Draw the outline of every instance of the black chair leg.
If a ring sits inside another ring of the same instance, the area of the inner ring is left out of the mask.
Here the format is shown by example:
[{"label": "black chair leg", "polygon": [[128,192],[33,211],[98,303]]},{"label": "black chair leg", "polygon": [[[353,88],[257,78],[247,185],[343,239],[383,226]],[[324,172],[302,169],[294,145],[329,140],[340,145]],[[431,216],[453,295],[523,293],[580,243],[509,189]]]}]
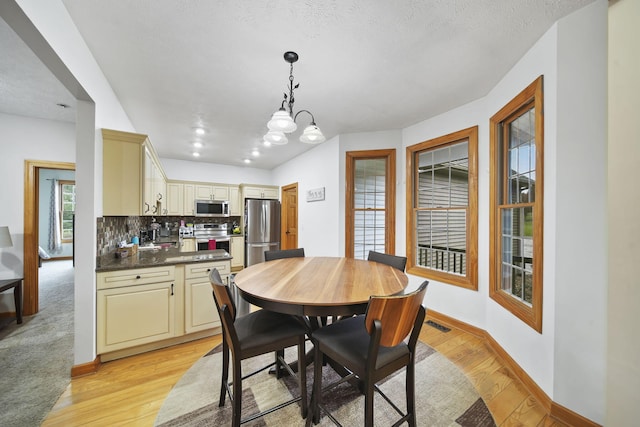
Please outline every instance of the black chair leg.
[{"label": "black chair leg", "polygon": [[220,390],[219,403],[220,407],[224,406],[227,393],[227,389],[226,385],[228,382],[229,360],[229,351],[228,346],[225,340],[223,339],[222,357],[223,359],[221,386]]},{"label": "black chair leg", "polygon": [[306,370],[306,362],[305,341],[305,337],[303,336],[299,338],[298,347],[298,372],[300,389],[301,397],[301,414],[302,418],[306,418],[308,412],[307,393]]},{"label": "black chair leg", "polygon": [[241,421],[242,395],[242,384],[241,361],[239,360],[234,360],[233,373],[233,396],[232,403],[233,401],[232,416],[233,418],[232,423],[232,427],[240,427]]},{"label": "black chair leg", "polygon": [[416,427],[416,421],[415,398],[415,362],[413,361],[407,365],[406,370],[406,401],[407,413],[409,416],[408,420],[407,420],[409,427]]},{"label": "black chair leg", "polygon": [[374,392],[374,384],[371,375],[367,375],[367,378],[364,385],[365,391],[365,426],[373,426],[373,414]]}]

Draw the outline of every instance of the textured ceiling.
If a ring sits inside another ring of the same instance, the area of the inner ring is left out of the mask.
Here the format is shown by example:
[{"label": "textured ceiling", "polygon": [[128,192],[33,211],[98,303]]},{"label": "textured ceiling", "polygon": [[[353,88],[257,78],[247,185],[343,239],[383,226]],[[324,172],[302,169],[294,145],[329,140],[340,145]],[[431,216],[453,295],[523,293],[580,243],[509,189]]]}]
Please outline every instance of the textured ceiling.
[{"label": "textured ceiling", "polygon": [[[75,122],[75,110],[76,100],[7,24],[4,20],[0,18],[0,112],[32,117],[70,122]],[[65,105],[69,108],[63,108],[57,104]]]},{"label": "textured ceiling", "polygon": [[[402,128],[485,95],[556,20],[594,0],[392,0],[277,1],[195,0],[62,0],[138,132],[147,133],[161,157],[192,160],[193,142],[199,138],[204,145],[199,161],[238,165],[257,147],[261,153],[250,166],[270,169],[310,148],[298,140],[302,128],[308,124],[306,115],[300,115],[297,131],[289,137],[289,145],[263,148],[262,141],[268,119],[279,106],[288,83],[289,66],[282,58],[284,51],[295,50],[301,58],[294,66],[295,81],[301,85],[296,91],[294,110],[309,109],[327,138],[346,133]],[[194,128],[202,125],[208,132],[202,137],[195,137]]]}]

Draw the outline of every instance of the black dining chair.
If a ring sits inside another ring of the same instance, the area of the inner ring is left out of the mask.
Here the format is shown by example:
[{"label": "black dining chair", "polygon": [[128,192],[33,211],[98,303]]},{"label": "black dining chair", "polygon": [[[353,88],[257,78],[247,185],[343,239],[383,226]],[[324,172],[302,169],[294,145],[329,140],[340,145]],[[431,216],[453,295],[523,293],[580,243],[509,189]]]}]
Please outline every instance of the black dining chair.
[{"label": "black dining chair", "polygon": [[[366,314],[344,319],[319,329],[312,333],[312,341],[315,347],[314,364],[314,379],[311,418],[316,425],[320,420],[320,410],[324,411],[334,423],[340,425],[322,404],[322,393],[338,385],[357,377],[363,384],[365,399],[365,426],[373,426],[373,413],[374,391],[378,392],[401,416],[396,426],[406,422],[411,426],[416,426],[415,401],[415,351],[418,338],[425,316],[425,309],[422,304],[429,281],[424,281],[419,288],[408,294],[397,296],[373,296],[369,299]],[[380,381],[406,366],[406,414],[401,411],[380,389],[376,384]],[[322,387],[322,363],[325,355],[348,371],[348,375],[330,385]]]},{"label": "black dining chair", "polygon": [[[258,418],[293,403],[301,401],[301,414],[304,419],[308,415],[305,358],[305,340],[307,328],[301,320],[293,316],[266,310],[260,310],[241,317],[236,317],[236,309],[229,287],[223,283],[218,271],[214,268],[209,274],[214,298],[223,328],[223,346],[222,353],[223,361],[219,405],[224,406],[227,393],[232,403],[232,426],[237,427],[241,424]],[[284,368],[292,378],[297,377],[300,390],[300,396],[241,419],[242,403],[242,380],[275,365],[276,378],[281,378]],[[276,351],[276,361],[243,376],[241,361],[250,358]],[[298,376],[284,360],[284,349],[293,346],[297,346],[298,354]],[[233,376],[231,387],[228,380],[229,370],[229,351],[231,352]]]},{"label": "black dining chair", "polygon": [[294,249],[276,250],[265,251],[264,253],[265,261],[269,261],[273,260],[286,258],[305,257],[304,248],[298,248]]},{"label": "black dining chair", "polygon": [[399,270],[404,272],[406,266],[407,258],[405,257],[387,254],[374,251],[369,251],[368,257],[368,261],[373,261],[389,265]]}]

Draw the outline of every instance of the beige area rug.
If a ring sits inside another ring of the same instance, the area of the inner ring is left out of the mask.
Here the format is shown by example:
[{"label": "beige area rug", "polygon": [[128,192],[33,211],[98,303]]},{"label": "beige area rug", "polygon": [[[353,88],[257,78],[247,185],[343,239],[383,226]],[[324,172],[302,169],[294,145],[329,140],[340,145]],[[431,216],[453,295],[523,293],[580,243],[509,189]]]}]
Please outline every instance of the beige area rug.
[{"label": "beige area rug", "polygon": [[[416,378],[417,426],[463,426],[473,427],[496,426],[485,404],[473,386],[459,369],[447,359],[429,346],[420,342],[417,351]],[[218,408],[221,368],[221,346],[218,346],[194,364],[185,374],[171,391],[160,410],[155,423],[158,427],[189,426],[230,426],[231,406],[229,399],[223,408]],[[243,381],[243,418],[298,395],[297,388],[292,378],[277,379],[266,371]],[[351,386],[344,384],[323,395],[324,402],[336,419],[346,426],[362,426],[364,418],[364,398]],[[249,426],[305,426],[298,404],[293,404],[244,425]],[[405,374],[402,370],[380,383],[380,387],[401,409],[405,408],[405,393],[404,388]],[[399,417],[390,405],[376,393],[374,412],[376,426],[387,426],[393,424]],[[252,368],[264,366],[274,358],[270,354],[243,361],[243,373],[251,372]],[[328,366],[323,373],[323,384],[327,384],[338,376]],[[295,349],[288,349],[286,355],[288,361],[296,361]],[[319,426],[332,426],[331,421],[324,413]],[[308,367],[308,388],[312,388],[313,366]]]}]

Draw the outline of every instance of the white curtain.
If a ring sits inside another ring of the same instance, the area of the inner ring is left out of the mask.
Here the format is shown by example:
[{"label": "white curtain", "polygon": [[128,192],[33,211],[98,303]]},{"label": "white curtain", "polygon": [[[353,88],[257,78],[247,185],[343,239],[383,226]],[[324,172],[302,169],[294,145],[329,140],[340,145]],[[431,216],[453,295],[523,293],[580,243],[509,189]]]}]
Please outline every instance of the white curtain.
[{"label": "white curtain", "polygon": [[60,206],[59,181],[53,178],[52,182],[50,200],[49,225],[49,235],[48,248],[51,253],[57,253],[61,251],[62,247],[60,225]]}]

